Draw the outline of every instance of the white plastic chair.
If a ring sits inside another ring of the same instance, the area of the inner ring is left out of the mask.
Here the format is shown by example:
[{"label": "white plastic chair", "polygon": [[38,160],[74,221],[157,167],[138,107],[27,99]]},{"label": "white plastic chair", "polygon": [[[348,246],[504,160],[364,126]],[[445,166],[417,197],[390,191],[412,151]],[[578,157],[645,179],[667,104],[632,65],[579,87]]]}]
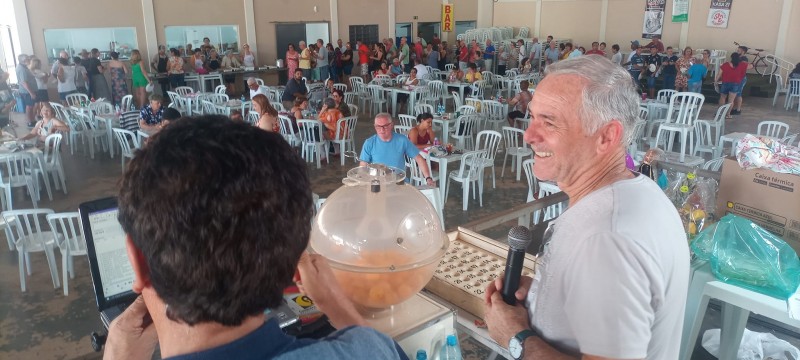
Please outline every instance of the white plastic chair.
[{"label": "white plastic chair", "polygon": [[666,151],[671,151],[676,132],[681,136],[679,140],[681,146],[679,160],[682,164],[684,162],[687,148],[689,153],[693,153],[694,124],[699,114],[705,98],[702,94],[687,92],[681,92],[672,95],[667,113],[667,121],[659,126],[655,142],[653,147],[658,146],[660,138],[663,133],[669,132],[668,141],[664,149]]},{"label": "white plastic chair", "polygon": [[445,70],[449,72],[450,71],[454,69],[455,69],[455,65],[451,63],[449,63],[445,65]]},{"label": "white plastic chair", "polygon": [[34,163],[36,160],[33,155],[28,152],[18,152],[1,155],[0,162],[2,162],[2,170],[0,174],[2,178],[2,186],[4,187],[8,208],[13,210],[13,203],[11,193],[11,189],[17,187],[25,187],[30,195],[33,207],[37,208],[38,192],[38,184],[35,177],[34,170]]},{"label": "white plastic chair", "polygon": [[343,93],[347,92],[348,88],[347,89],[347,84],[340,83],[336,83],[333,85],[333,89],[342,91]]},{"label": "white plastic chair", "polygon": [[[539,199],[562,191],[555,183],[545,181],[541,181],[537,179],[537,184],[539,189],[538,196]],[[563,203],[557,203],[559,204],[554,204],[544,209],[544,214],[543,221],[545,221],[556,218],[563,212]],[[539,211],[534,212],[534,223],[539,223]]]},{"label": "white plastic chair", "polygon": [[344,102],[348,104],[349,105],[354,104],[356,103],[358,94],[355,92],[346,92],[344,95]]},{"label": "white plastic chair", "polygon": [[472,97],[482,99],[484,98],[484,94],[487,87],[486,80],[478,80],[473,82],[472,88],[473,90]]},{"label": "white plastic chair", "polygon": [[454,99],[452,95],[447,93],[447,87],[442,80],[433,80],[428,82],[427,86],[429,90],[430,98],[436,99],[438,104],[439,100],[446,108],[448,99]]},{"label": "white plastic chair", "polygon": [[697,154],[702,152],[706,152],[710,153],[712,157],[717,155],[718,153],[717,149],[712,139],[711,132],[711,125],[709,121],[703,120],[697,120],[695,123],[695,131],[696,143],[693,150],[692,155],[697,156]]},{"label": "white plastic chair", "polygon": [[281,102],[271,102],[270,104],[276,111],[281,112],[286,112],[286,110]]},{"label": "white plastic chair", "polygon": [[414,127],[416,124],[416,117],[414,116],[404,114],[400,114],[399,116],[398,114],[399,124],[403,126]]},{"label": "white plastic chair", "polygon": [[[338,144],[340,148],[340,157],[341,165],[345,166],[345,158],[344,154],[348,151],[355,152],[355,132],[358,120],[356,116],[351,116],[342,118],[337,121],[335,137],[332,141],[334,144]],[[341,133],[343,128],[344,128],[345,133]]]},{"label": "white plastic chair", "polygon": [[76,93],[74,94],[70,94],[66,96],[66,101],[68,105],[69,106],[81,107],[81,103],[88,103],[89,101],[89,97],[85,94],[80,93]]},{"label": "white plastic chair", "polygon": [[141,146],[135,133],[131,131],[118,128],[113,128],[114,135],[121,146],[121,166],[122,172],[124,172],[125,160],[127,158],[133,159],[134,155],[134,150],[140,148]]},{"label": "white plastic chair", "polygon": [[102,115],[109,115],[115,113],[115,108],[110,102],[106,101],[96,101],[89,104],[89,109],[93,111],[95,114]]},{"label": "white plastic chair", "polygon": [[[302,146],[302,141],[300,137],[300,134],[296,131],[291,119],[288,116],[279,114],[278,117],[280,125],[280,133],[289,144],[293,147],[298,147]],[[259,118],[258,114],[254,112],[250,112],[248,115],[248,121],[251,125],[256,126],[258,122]]]},{"label": "white plastic chair", "polygon": [[800,112],[800,79],[789,79],[787,93],[785,103],[785,107],[787,111],[793,107],[792,103],[796,100],[798,101],[798,112]]},{"label": "white plastic chair", "polygon": [[87,114],[77,114],[78,118],[82,121],[84,128],[85,136],[88,140],[90,153],[90,158],[94,160],[95,148],[95,143],[99,144],[100,149],[104,150],[108,148],[107,139],[108,141],[108,134],[105,121],[101,121],[96,118],[92,117]]},{"label": "white plastic chair", "polygon": [[507,124],[507,115],[505,112],[505,107],[500,102],[492,100],[484,100],[482,106],[483,113],[488,124],[487,128],[497,131],[501,131],[504,124]]},{"label": "white plastic chair", "polygon": [[481,164],[484,170],[491,167],[492,177],[492,189],[496,188],[495,161],[496,154],[501,140],[502,140],[502,134],[496,131],[490,130],[485,130],[478,133],[476,141],[476,150],[478,151],[485,150],[486,152],[481,158]]},{"label": "white plastic chair", "polygon": [[501,172],[501,178],[503,178],[508,157],[512,156],[512,172],[516,167],[516,180],[520,182],[521,174],[521,170],[524,158],[529,156],[533,157],[533,150],[528,146],[526,146],[522,140],[525,132],[523,130],[513,127],[504,126],[502,127],[505,150],[503,165]]},{"label": "white plastic chair", "polygon": [[319,120],[297,120],[297,123],[300,129],[302,144],[302,149],[301,153],[302,157],[308,161],[316,160],[316,165],[317,169],[321,168],[321,157],[324,155],[328,163],[330,162],[328,155],[328,150],[329,142],[324,139],[323,130],[324,126]]},{"label": "white plastic chair", "polygon": [[666,89],[662,89],[664,90],[659,90],[657,93],[656,99],[658,102],[665,103],[669,103],[670,100],[672,96],[678,92],[676,90]]},{"label": "white plastic chair", "polygon": [[708,161],[704,163],[703,168],[705,170],[715,171],[719,171],[725,159],[725,157],[719,157]]},{"label": "white plastic chair", "polygon": [[351,116],[353,116],[358,117],[359,113],[359,108],[357,105],[351,104],[348,103],[347,105],[350,111]]},{"label": "white plastic chair", "polygon": [[452,97],[454,102],[454,108],[457,109],[464,105],[464,103],[461,97],[457,91],[452,91],[451,94]]},{"label": "white plastic chair", "polygon": [[383,87],[379,85],[368,85],[367,89],[370,94],[370,99],[372,106],[372,113],[375,114],[382,112],[384,108],[388,111],[388,102],[386,94]]},{"label": "white plastic chair", "polygon": [[122,112],[127,111],[131,109],[132,108],[133,96],[131,95],[126,95],[121,98],[120,108]]},{"label": "white plastic chair", "polygon": [[534,194],[538,192],[538,180],[533,174],[532,168],[535,160],[531,159],[527,159],[522,162],[522,167],[526,175],[526,177],[528,188],[527,198],[526,202],[531,202],[535,200]]},{"label": "white plastic chair", "polygon": [[462,114],[456,121],[453,127],[455,131],[450,137],[456,141],[456,147],[463,149],[470,150],[474,149],[474,144],[473,135],[477,120],[477,115],[471,114]]},{"label": "white plastic chair", "polygon": [[186,86],[179,86],[181,87],[177,87],[174,89],[176,93],[177,93],[181,96],[185,96],[189,94],[194,93],[194,89],[192,87]]},{"label": "white plastic chair", "polygon": [[[412,185],[417,186],[427,186],[427,181],[426,177],[421,170],[415,158],[409,158],[408,156],[404,156],[405,162],[406,167],[409,169],[408,176]],[[430,162],[431,161],[427,160],[428,166],[430,170],[430,175],[432,179],[435,183],[439,181],[439,174],[431,169]]]},{"label": "white plastic chair", "polygon": [[33,252],[45,252],[50,270],[54,288],[58,288],[60,284],[57,267],[54,254],[55,240],[54,232],[46,231],[43,226],[47,221],[46,216],[55,213],[51,209],[26,209],[24,210],[15,210],[3,211],[1,216],[6,223],[6,235],[11,237],[18,253],[18,260],[20,275],[20,284],[22,293],[26,291],[26,268],[28,277],[32,274],[29,254]]},{"label": "white plastic chair", "polygon": [[250,124],[251,125],[256,126],[258,122],[259,118],[259,114],[255,112],[249,112],[248,115],[247,113],[246,122]]},{"label": "white plastic chair", "polygon": [[78,212],[68,212],[51,214],[45,216],[54,235],[54,240],[60,251],[62,256],[62,283],[64,296],[68,296],[68,280],[75,277],[75,273],[73,261],[73,257],[83,256],[87,255],[85,239],[82,233],[79,214]]},{"label": "white plastic chair", "polygon": [[219,85],[215,87],[214,92],[214,93],[219,94],[226,94],[227,88],[225,85]]},{"label": "white plastic chair", "polygon": [[49,179],[52,175],[54,185],[56,189],[62,188],[65,195],[67,194],[67,190],[65,182],[65,175],[61,155],[61,148],[62,134],[51,134],[46,137],[45,141],[45,145],[43,153],[43,164],[44,180],[46,184],[49,184]]},{"label": "white plastic chair", "polygon": [[[448,181],[454,181],[462,183],[462,211],[468,210],[469,194],[470,186],[473,190],[473,200],[477,191],[480,205],[482,208],[482,198],[483,188],[482,175],[483,171],[482,158],[486,151],[471,151],[463,153],[459,169],[457,172],[450,172],[448,175]],[[449,191],[451,186],[447,185],[444,202],[446,202],[448,197]]]},{"label": "white plastic chair", "polygon": [[715,131],[712,137],[713,143],[716,147],[720,145],[719,140],[722,135],[725,134],[725,117],[728,111],[732,104],[731,103],[727,103],[718,107],[715,116],[713,120],[706,120]]},{"label": "white plastic chair", "polygon": [[177,92],[167,91],[167,95],[169,96],[171,102],[170,107],[174,108],[183,114],[188,112],[188,108],[186,104],[186,100],[179,94]]},{"label": "white plastic chair", "polygon": [[647,122],[641,118],[636,120],[630,134],[631,136],[628,147],[628,153],[632,155],[637,154],[639,143],[643,140],[644,132]]},{"label": "white plastic chair", "polygon": [[784,137],[780,140],[781,143],[792,146],[796,139],[798,135],[798,133],[796,133],[794,134],[788,135]]},{"label": "white plastic chair", "polygon": [[434,114],[434,106],[429,104],[418,104],[414,106],[414,116],[418,116],[419,114],[426,113]]},{"label": "white plastic chair", "polygon": [[400,134],[407,135],[410,130],[412,127],[411,126],[399,125],[394,125],[393,127],[393,131],[396,133]]},{"label": "white plastic chair", "polygon": [[789,129],[789,125],[785,123],[778,121],[763,121],[758,124],[757,130],[757,134],[760,135],[772,137],[778,139],[780,139],[787,136]]},{"label": "white plastic chair", "polygon": [[204,97],[205,100],[210,102],[216,105],[223,105],[227,103],[230,99],[228,95],[224,93],[215,93],[213,94],[209,94]]},{"label": "white plastic chair", "polygon": [[783,77],[779,74],[775,74],[774,77],[775,77],[776,87],[772,106],[774,107],[776,105],[778,97],[781,95],[787,95],[789,90],[788,82],[783,82]]}]

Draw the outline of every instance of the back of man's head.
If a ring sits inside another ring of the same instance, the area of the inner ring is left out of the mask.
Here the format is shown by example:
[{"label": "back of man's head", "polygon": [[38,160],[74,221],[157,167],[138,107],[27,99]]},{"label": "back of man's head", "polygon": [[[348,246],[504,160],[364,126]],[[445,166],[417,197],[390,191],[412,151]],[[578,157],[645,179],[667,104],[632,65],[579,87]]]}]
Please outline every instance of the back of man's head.
[{"label": "back of man's head", "polygon": [[119,221],[146,263],[146,275],[154,290],[167,306],[167,317],[191,325],[204,322],[214,322],[229,326],[240,325],[244,319],[279,305],[283,289],[290,284],[300,256],[307,244],[312,213],[312,198],[305,164],[280,135],[218,116],[179,119],[152,137],[148,145],[138,152],[124,174],[119,195]]}]

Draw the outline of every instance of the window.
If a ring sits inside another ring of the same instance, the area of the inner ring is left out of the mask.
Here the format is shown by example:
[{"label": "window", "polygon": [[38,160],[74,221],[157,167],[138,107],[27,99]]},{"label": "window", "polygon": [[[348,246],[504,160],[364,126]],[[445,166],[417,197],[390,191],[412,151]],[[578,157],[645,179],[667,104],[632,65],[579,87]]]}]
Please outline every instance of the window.
[{"label": "window", "polygon": [[476,21],[456,21],[455,32],[456,32],[456,36],[463,34],[468,30],[475,29],[476,27]]},{"label": "window", "polygon": [[221,53],[229,49],[238,54],[240,45],[237,25],[224,25],[214,26],[210,25],[208,26],[169,26],[165,27],[165,35],[167,48],[185,49],[186,45],[191,43],[195,49],[200,47],[203,43],[203,39],[208,37],[211,44]]},{"label": "window", "polygon": [[356,41],[360,40],[366,44],[370,44],[379,42],[378,29],[378,25],[351,25],[349,28],[349,40],[354,48],[355,50]]},{"label": "window", "polygon": [[100,50],[100,54],[101,60],[110,60],[110,52],[115,51],[120,54],[120,59],[128,59],[132,50],[138,47],[135,27],[121,27],[119,28],[84,28],[62,29],[44,29],[45,44],[48,58],[51,62],[54,61],[62,50],[66,50],[71,56],[78,56],[82,49],[90,50],[95,47]]}]

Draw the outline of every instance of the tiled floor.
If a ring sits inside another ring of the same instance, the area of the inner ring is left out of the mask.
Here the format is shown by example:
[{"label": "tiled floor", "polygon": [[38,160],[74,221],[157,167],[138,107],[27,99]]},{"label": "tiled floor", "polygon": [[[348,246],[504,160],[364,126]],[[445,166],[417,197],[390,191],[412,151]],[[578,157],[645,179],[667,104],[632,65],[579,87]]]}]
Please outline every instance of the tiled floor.
[{"label": "tiled floor", "polygon": [[[53,289],[44,254],[31,254],[33,275],[27,278],[27,293],[20,292],[17,253],[3,249],[6,241],[0,241],[0,359],[53,359],[98,358],[99,354],[92,353],[89,334],[102,327],[97,315],[86,258],[76,258],[75,269],[79,275],[69,283],[70,296],[65,297],[60,289]],[[119,157],[112,159],[102,153],[92,160],[81,151],[70,156],[68,148],[63,156],[67,174],[69,195],[55,191],[53,201],[43,200],[39,205],[59,211],[76,211],[78,204],[84,201],[115,194],[120,173]],[[486,188],[482,208],[477,201],[470,201],[469,211],[461,211],[461,191],[452,191],[445,208],[446,228],[453,229],[460,224],[484,217],[524,202],[527,191],[525,180],[518,182],[507,172],[505,180],[498,177],[502,160],[498,157],[497,189]],[[771,99],[748,99],[743,114],[726,124],[728,131],[755,131],[757,123],[762,120],[779,120],[789,123],[793,132],[800,132],[800,117],[797,112],[787,112],[780,108],[771,108]],[[349,162],[343,168],[335,158],[331,164],[324,164],[320,170],[309,164],[309,171],[313,179],[313,191],[325,197],[341,185],[341,179],[353,163]],[[358,143],[372,133],[371,119],[362,115],[357,132]],[[30,207],[21,191],[14,191],[16,208]],[[712,118],[716,106],[710,104],[704,107],[702,118]],[[718,316],[711,310],[706,319],[707,324],[718,323]],[[484,358],[486,354],[477,348],[474,358]],[[709,358],[698,350],[695,359]],[[21,124],[21,116],[15,115],[13,119]],[[60,273],[60,255],[57,254],[59,269]]]}]

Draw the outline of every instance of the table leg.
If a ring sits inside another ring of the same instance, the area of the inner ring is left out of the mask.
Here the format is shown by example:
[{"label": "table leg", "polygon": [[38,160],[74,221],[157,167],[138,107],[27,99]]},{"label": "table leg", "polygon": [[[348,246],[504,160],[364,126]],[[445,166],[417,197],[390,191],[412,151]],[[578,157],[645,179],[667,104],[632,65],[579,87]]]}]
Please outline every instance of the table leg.
[{"label": "table leg", "polygon": [[459,86],[460,94],[460,98],[462,102],[465,102],[464,92],[465,88],[464,86]]},{"label": "table leg", "polygon": [[413,114],[413,110],[416,104],[416,97],[413,91],[409,95],[408,104],[406,114],[411,115]]},{"label": "table leg", "polygon": [[449,143],[449,120],[444,120],[442,125],[443,131],[442,137],[443,139],[443,144],[445,144],[445,145]]},{"label": "table leg", "polygon": [[187,116],[192,116],[192,110],[193,106],[192,102],[193,102],[191,97],[187,97],[185,100],[187,105]]},{"label": "table leg", "polygon": [[[439,158],[439,165],[440,166],[439,173],[439,178],[440,184],[439,184],[442,201],[441,199],[442,204],[446,202],[446,196],[445,198],[446,191],[446,187],[449,179],[447,170],[448,162],[447,158]],[[444,206],[442,205],[442,209]]]},{"label": "table leg", "polygon": [[109,119],[106,120],[107,136],[110,156],[113,160],[114,156],[113,136],[112,125],[112,121]]},{"label": "table leg", "polygon": [[397,115],[397,91],[393,90],[391,91],[392,97],[392,113],[393,117],[396,117]]}]

